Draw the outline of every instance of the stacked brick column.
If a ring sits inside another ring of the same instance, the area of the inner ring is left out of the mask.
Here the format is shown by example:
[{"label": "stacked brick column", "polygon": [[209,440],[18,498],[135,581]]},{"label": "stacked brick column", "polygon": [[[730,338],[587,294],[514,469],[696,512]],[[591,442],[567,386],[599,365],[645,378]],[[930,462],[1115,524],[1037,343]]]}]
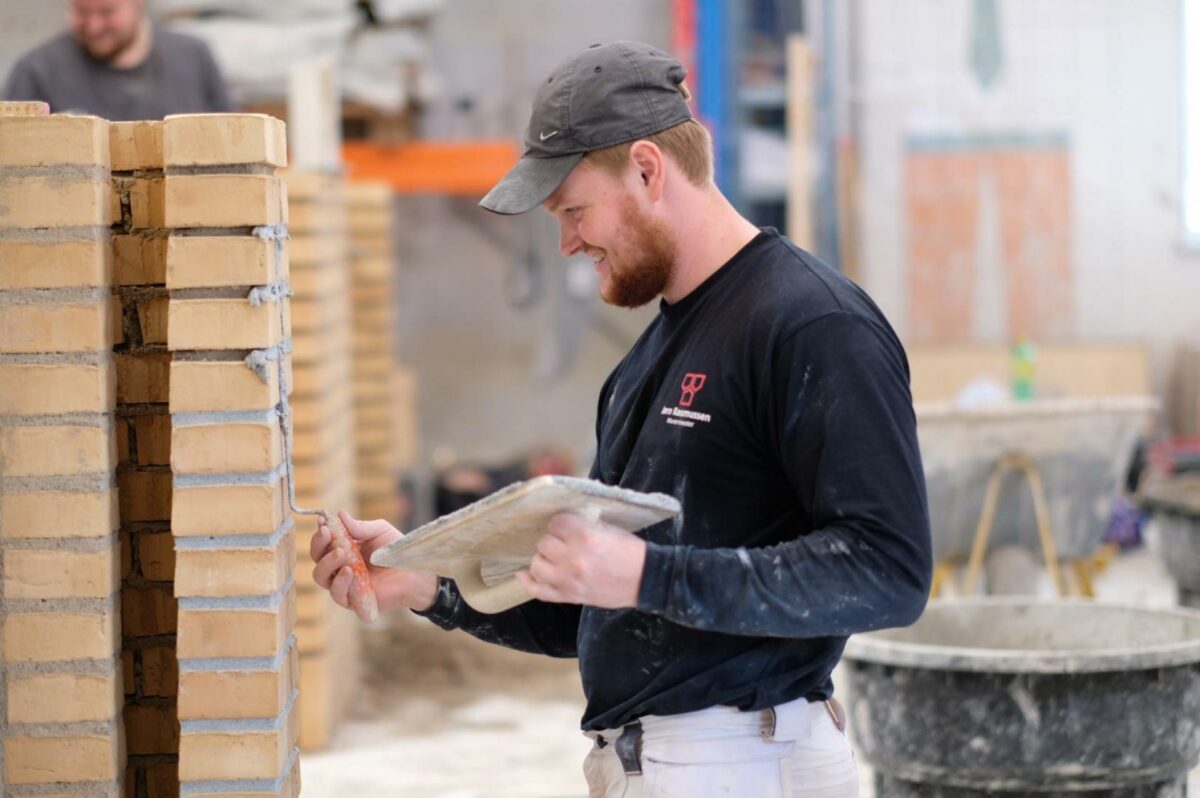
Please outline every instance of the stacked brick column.
[{"label": "stacked brick column", "polygon": [[352,183],[347,189],[351,260],[354,340],[353,364],[360,509],[365,518],[391,518],[395,515],[397,486],[402,470],[412,468],[415,431],[411,427],[410,401],[414,380],[397,364],[395,263],[392,242],[392,190],[385,183]]},{"label": "stacked brick column", "polygon": [[287,507],[283,441],[276,407],[287,387],[288,322],[285,190],[274,170],[285,163],[283,124],[269,117],[246,115],[170,116],[163,124],[165,223],[170,230],[164,255],[170,303],[167,343],[173,355],[170,377],[171,449],[174,491],[171,527],[175,537],[175,592],[178,599],[179,718],[181,727],[179,774],[183,796],[278,796],[298,794],[298,736],[293,530]]},{"label": "stacked brick column", "polygon": [[110,226],[113,222],[108,123],[92,117],[41,116],[35,108],[0,104],[0,570],[3,587],[0,645],[0,781],[5,795],[71,795],[114,796],[119,794],[124,763],[117,603],[120,584],[114,421],[114,388]]},{"label": "stacked brick column", "polygon": [[170,422],[167,412],[169,355],[166,350],[167,298],[164,282],[163,187],[160,122],[130,122],[111,125],[113,184],[121,213],[113,235],[115,302],[121,319],[114,353],[117,375],[117,437],[121,522],[122,562],[121,612],[127,753],[126,788],[129,795],[153,798],[178,794],[177,764],[179,735],[176,711],[175,602],[172,591],[174,561],[169,527],[171,499]]},{"label": "stacked brick column", "polygon": [[[351,330],[348,294],[344,185],[341,178],[327,174],[292,172],[287,175],[291,220],[289,227],[291,272],[293,290],[294,388],[291,398],[295,437],[294,458],[297,500],[302,507],[356,512],[353,396],[350,375]],[[297,516],[297,555],[305,565],[297,570],[301,695],[301,743],[307,750],[324,746],[340,714],[349,704],[350,692],[356,682],[358,622],[353,615],[333,605],[327,593],[311,582],[311,566],[307,563],[308,540],[316,526],[312,516]]]}]

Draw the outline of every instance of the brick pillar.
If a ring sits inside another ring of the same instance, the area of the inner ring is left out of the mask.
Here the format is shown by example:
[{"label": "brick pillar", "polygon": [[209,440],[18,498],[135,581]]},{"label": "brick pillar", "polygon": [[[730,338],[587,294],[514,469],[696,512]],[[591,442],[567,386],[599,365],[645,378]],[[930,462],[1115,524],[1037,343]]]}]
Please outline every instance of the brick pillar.
[{"label": "brick pillar", "polygon": [[359,505],[364,518],[396,518],[398,484],[402,473],[415,467],[417,444],[412,394],[416,383],[410,372],[400,366],[397,357],[396,263],[392,243],[393,208],[391,187],[385,183],[352,183],[347,188],[353,303],[353,363]]},{"label": "brick pillar", "polygon": [[297,658],[295,645],[294,534],[286,497],[283,445],[278,416],[281,385],[287,385],[288,318],[285,191],[274,169],[286,163],[283,122],[259,115],[170,116],[163,123],[165,178],[166,284],[170,292],[168,343],[171,353],[171,462],[174,482],[175,590],[178,599],[179,715],[181,727],[179,774],[185,796],[290,796],[298,794]]},{"label": "brick pillar", "polygon": [[0,571],[3,587],[0,644],[0,782],[4,796],[60,794],[119,796],[124,763],[117,598],[120,583],[114,421],[114,391],[110,226],[113,222],[108,123],[94,117],[40,116],[35,104],[0,104]]},{"label": "brick pillar", "polygon": [[161,798],[178,795],[179,730],[176,707],[177,665],[175,646],[177,605],[173,595],[174,556],[170,526],[171,499],[169,391],[169,354],[166,349],[168,299],[166,288],[161,122],[122,122],[111,125],[111,150],[114,188],[120,204],[120,219],[113,229],[114,289],[121,318],[121,336],[114,350],[117,369],[117,436],[119,457],[118,478],[121,500],[122,582],[121,600],[125,706],[123,713],[127,745],[126,787],[129,798]]},{"label": "brick pillar", "polygon": [[[294,461],[298,505],[356,512],[353,396],[351,388],[351,331],[346,243],[344,182],[337,176],[289,171],[287,176],[291,218],[289,226],[293,296],[294,390],[291,397],[295,435]],[[297,569],[299,615],[297,629],[301,660],[301,744],[306,750],[324,747],[343,710],[349,705],[353,686],[358,680],[358,621],[354,615],[334,605],[325,592],[312,583],[307,544],[316,524],[310,516],[297,516],[297,555],[304,566]]]}]

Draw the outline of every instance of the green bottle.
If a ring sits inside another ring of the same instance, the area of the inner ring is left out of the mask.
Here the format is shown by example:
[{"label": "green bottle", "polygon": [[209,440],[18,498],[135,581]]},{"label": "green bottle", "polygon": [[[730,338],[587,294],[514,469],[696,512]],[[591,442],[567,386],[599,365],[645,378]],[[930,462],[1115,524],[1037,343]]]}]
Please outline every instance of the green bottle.
[{"label": "green bottle", "polygon": [[1018,401],[1027,401],[1033,398],[1034,364],[1035,366],[1036,351],[1032,342],[1027,337],[1020,337],[1013,349],[1012,374],[1012,390],[1014,399]]}]

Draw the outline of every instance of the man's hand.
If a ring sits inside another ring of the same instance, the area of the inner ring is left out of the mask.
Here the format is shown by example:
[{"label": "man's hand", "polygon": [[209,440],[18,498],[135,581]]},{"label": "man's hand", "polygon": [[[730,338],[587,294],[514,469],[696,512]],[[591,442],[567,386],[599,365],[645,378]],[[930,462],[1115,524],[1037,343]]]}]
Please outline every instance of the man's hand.
[{"label": "man's hand", "polygon": [[[427,610],[436,599],[437,577],[432,575],[370,565],[370,556],[377,549],[402,537],[402,533],[385,520],[359,521],[342,511],[339,516],[351,536],[358,541],[363,559],[366,563],[380,611],[401,607],[406,607],[420,611]],[[348,595],[353,575],[342,552],[332,546],[331,533],[320,519],[317,530],[310,540],[310,556],[316,564],[313,570],[313,578],[319,586],[328,590],[335,603],[349,609]]]},{"label": "man's hand", "polygon": [[529,569],[518,573],[516,577],[527,592],[536,599],[549,602],[578,604],[612,609],[636,606],[646,554],[646,544],[642,539],[621,529],[598,522],[592,522],[570,514],[560,514],[551,519],[546,535],[541,538]]}]

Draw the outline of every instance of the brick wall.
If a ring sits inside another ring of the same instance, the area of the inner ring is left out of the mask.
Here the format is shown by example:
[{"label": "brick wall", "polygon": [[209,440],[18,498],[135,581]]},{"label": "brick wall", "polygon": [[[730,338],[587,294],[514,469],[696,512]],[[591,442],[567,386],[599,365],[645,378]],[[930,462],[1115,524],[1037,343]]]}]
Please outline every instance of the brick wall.
[{"label": "brick wall", "polygon": [[402,472],[414,469],[419,451],[415,419],[415,378],[397,362],[396,264],[392,241],[393,212],[391,187],[383,183],[353,183],[346,187],[353,305],[353,380],[358,468],[358,501],[363,518],[395,518],[397,510],[397,485]]},{"label": "brick wall", "polygon": [[273,172],[286,161],[283,124],[269,116],[170,116],[163,124],[165,223],[168,230],[165,277],[170,299],[167,345],[171,351],[171,460],[174,496],[171,520],[176,552],[175,591],[178,600],[179,716],[180,724],[179,777],[186,795],[298,795],[297,701],[293,530],[286,508],[284,448],[276,404],[287,381],[288,318],[286,238],[287,204],[283,183]]},{"label": "brick wall", "polygon": [[296,546],[287,500],[279,392],[290,383],[285,191],[274,171],[285,159],[283,124],[266,116],[175,116],[161,123],[109,123],[95,118],[46,116],[42,108],[0,103],[0,583],[0,790],[4,795],[159,796],[292,796],[298,794],[298,658],[293,580]]},{"label": "brick wall", "polygon": [[[289,244],[293,290],[294,388],[291,398],[295,443],[294,452],[297,504],[306,508],[346,509],[356,514],[355,420],[350,366],[351,337],[344,181],[337,176],[292,171],[287,174],[290,213]],[[357,676],[359,624],[355,616],[335,606],[325,592],[312,583],[307,544],[316,524],[311,516],[295,516],[297,554],[304,566],[297,568],[298,608],[297,636],[300,653],[301,702],[301,743],[305,749],[324,747],[342,712],[349,706]]]},{"label": "brick wall", "polygon": [[177,662],[175,653],[176,603],[173,594],[174,555],[169,524],[171,502],[170,419],[167,413],[169,356],[166,350],[167,294],[164,283],[163,190],[161,122],[112,123],[110,138],[114,189],[120,214],[113,231],[115,311],[120,314],[115,353],[118,386],[116,416],[122,555],[121,625],[125,704],[123,713],[127,740],[126,794],[135,798],[160,798],[178,794]]},{"label": "brick wall", "polygon": [[5,795],[51,794],[114,796],[119,794],[124,758],[121,710],[118,525],[115,476],[117,445],[114,426],[115,390],[110,230],[114,215],[108,122],[91,117],[44,116],[44,109],[0,104],[0,570],[3,586],[0,685],[0,777]]}]

